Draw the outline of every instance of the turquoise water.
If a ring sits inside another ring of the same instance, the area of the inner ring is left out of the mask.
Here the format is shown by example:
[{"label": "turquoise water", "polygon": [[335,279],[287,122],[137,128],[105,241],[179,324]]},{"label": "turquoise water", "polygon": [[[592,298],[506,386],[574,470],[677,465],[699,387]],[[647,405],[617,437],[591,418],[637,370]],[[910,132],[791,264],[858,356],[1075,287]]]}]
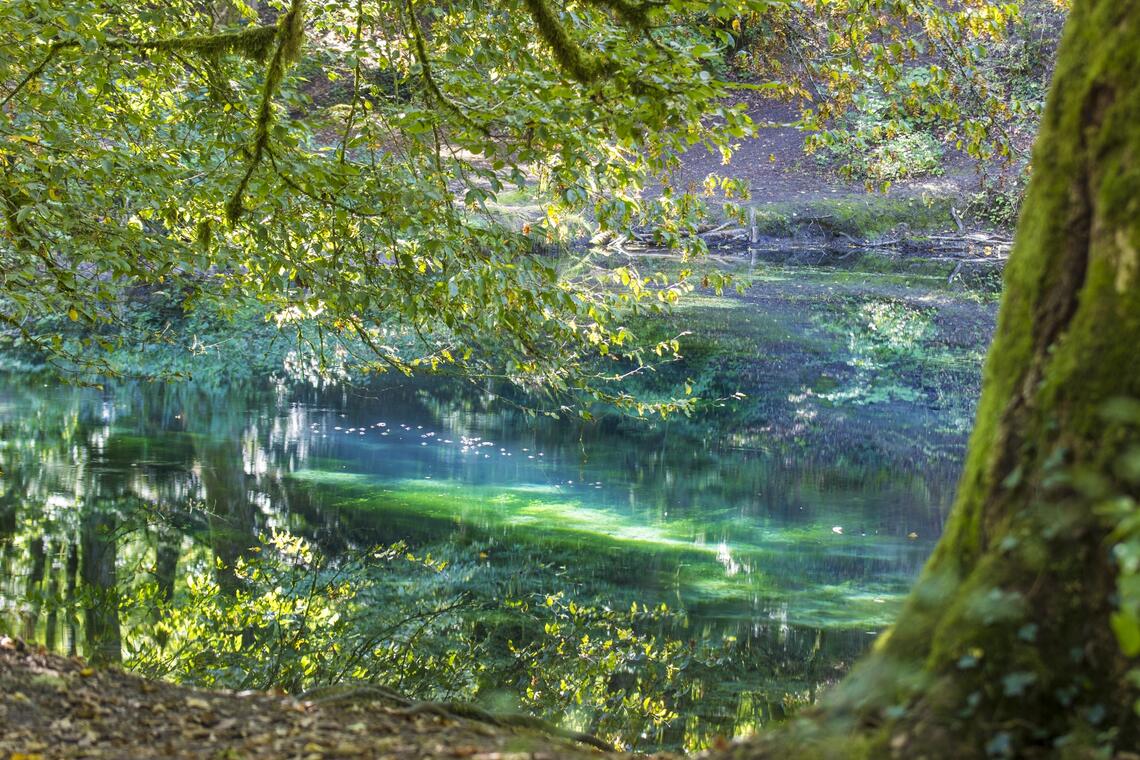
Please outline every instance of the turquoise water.
[{"label": "turquoise water", "polygon": [[603,415],[593,424],[532,418],[498,397],[496,388],[434,378],[316,389],[269,381],[255,388],[120,384],[102,389],[65,387],[32,375],[7,375],[0,384],[0,626],[61,650],[131,661],[131,608],[110,615],[89,613],[100,593],[151,576],[177,600],[192,569],[233,563],[274,531],[302,536],[332,559],[396,540],[451,561],[449,583],[484,599],[476,617],[494,600],[548,589],[617,608],[662,602],[684,615],[682,638],[730,643],[720,674],[703,680],[696,718],[680,718],[647,739],[650,746],[696,747],[713,735],[742,732],[809,701],[839,677],[891,619],[936,541],[954,493],[994,307],[982,299],[942,291],[934,281],[912,283],[775,269],[743,299],[699,299],[676,317],[705,328],[683,366],[661,373],[659,384],[694,378],[701,392],[743,391],[748,396],[700,418],[650,422]]}]

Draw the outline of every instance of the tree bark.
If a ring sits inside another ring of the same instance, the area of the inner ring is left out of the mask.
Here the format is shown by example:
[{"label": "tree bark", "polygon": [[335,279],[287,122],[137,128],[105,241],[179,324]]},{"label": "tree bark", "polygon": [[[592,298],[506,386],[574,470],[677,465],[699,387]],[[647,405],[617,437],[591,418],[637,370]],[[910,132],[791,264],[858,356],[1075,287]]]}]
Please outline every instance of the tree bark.
[{"label": "tree bark", "polygon": [[109,508],[102,504],[96,503],[89,506],[87,512],[82,516],[80,529],[81,559],[80,572],[87,597],[84,609],[85,636],[88,659],[94,664],[102,665],[120,663],[122,655],[122,644],[117,581],[117,539],[115,532],[117,521]]},{"label": "tree bark", "polygon": [[239,440],[229,439],[202,443],[198,448],[201,459],[202,479],[210,506],[209,523],[209,541],[215,556],[215,577],[223,594],[234,595],[243,584],[235,573],[239,559],[245,557],[256,542],[257,533],[255,508],[248,496],[249,479],[243,469],[242,450]]},{"label": "tree bark", "polygon": [[796,757],[1053,757],[1095,746],[1134,751],[1140,744],[1140,717],[1136,713],[1137,686],[1125,677],[1138,663],[1123,656],[1108,623],[1115,606],[1116,572],[1107,538],[1112,526],[1095,509],[1107,492],[1137,497],[1137,486],[1115,475],[1118,458],[1140,442],[1138,428],[1103,415],[1107,401],[1140,398],[1140,4],[1134,0],[1076,0],[1064,35],[1052,89],[1035,150],[1034,171],[1007,271],[998,328],[986,365],[982,396],[956,503],[942,538],[897,621],[824,706],[794,726],[733,750],[739,756],[783,755],[794,745]]}]

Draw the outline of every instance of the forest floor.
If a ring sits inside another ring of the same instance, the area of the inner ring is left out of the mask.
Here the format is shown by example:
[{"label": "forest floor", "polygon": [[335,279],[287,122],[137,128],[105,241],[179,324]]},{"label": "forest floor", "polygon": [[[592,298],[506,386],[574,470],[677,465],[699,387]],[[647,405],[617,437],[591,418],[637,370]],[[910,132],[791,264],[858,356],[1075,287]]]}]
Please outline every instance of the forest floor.
[{"label": "forest floor", "polygon": [[747,113],[760,128],[756,137],[739,141],[728,165],[723,164],[720,155],[699,147],[688,151],[682,158],[682,166],[678,177],[682,187],[694,182],[698,187],[707,174],[729,175],[750,181],[753,204],[811,203],[830,200],[879,198],[902,199],[926,196],[956,197],[964,207],[968,193],[979,191],[979,177],[973,160],[964,155],[948,151],[943,160],[940,175],[897,180],[886,193],[869,192],[864,183],[843,178],[836,171],[803,152],[806,133],[792,125],[797,120],[797,108],[792,104],[775,100],[753,91],[742,91],[734,101],[745,105]]},{"label": "forest floor", "polygon": [[[672,181],[677,189],[699,192],[707,176],[714,175],[747,181],[751,197],[740,204],[754,209],[754,220],[761,238],[817,243],[841,239],[864,241],[895,239],[918,242],[918,247],[932,248],[923,242],[931,235],[1008,234],[1008,211],[983,192],[983,177],[975,160],[952,149],[946,149],[934,174],[894,179],[885,191],[881,185],[843,177],[837,167],[804,152],[806,132],[794,126],[798,117],[796,105],[744,90],[735,97],[758,127],[756,136],[738,140],[727,165],[720,154],[698,145],[683,153]],[[539,222],[545,217],[545,204],[534,183],[523,191],[502,193],[488,206],[500,217],[522,226]],[[989,174],[1009,172],[999,166],[986,167]],[[1003,202],[1011,205],[1012,195]]]},{"label": "forest floor", "polygon": [[210,691],[146,680],[115,669],[92,668],[78,659],[49,654],[12,639],[0,638],[0,757],[4,760],[46,760],[50,758],[107,758],[117,760],[144,760],[152,758],[199,758],[215,760],[374,758],[419,760],[461,758],[472,760],[542,760],[599,757],[599,751],[534,731],[492,725],[455,716],[436,706],[389,707],[374,701],[315,698],[309,701],[269,693]]}]

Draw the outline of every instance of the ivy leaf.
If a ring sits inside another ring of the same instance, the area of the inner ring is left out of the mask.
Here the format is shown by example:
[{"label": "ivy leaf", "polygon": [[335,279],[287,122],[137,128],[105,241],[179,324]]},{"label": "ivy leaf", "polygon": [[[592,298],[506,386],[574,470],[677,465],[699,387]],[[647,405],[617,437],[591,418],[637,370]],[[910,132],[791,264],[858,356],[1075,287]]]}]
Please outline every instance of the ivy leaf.
[{"label": "ivy leaf", "polygon": [[1110,616],[1110,624],[1123,654],[1128,657],[1134,657],[1140,654],[1140,621],[1134,616],[1122,611],[1117,611]]}]

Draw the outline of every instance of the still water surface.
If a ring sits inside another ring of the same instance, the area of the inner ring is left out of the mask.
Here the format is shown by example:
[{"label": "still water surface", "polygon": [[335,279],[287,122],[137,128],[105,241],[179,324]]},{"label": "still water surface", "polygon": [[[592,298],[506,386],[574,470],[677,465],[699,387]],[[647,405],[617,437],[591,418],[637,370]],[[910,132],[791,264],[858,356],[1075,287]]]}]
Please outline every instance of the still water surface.
[{"label": "still water surface", "polygon": [[[592,424],[533,419],[481,388],[445,381],[390,381],[321,390],[278,382],[254,388],[122,384],[100,390],[59,385],[30,374],[0,377],[0,626],[65,651],[121,657],[128,623],[49,603],[91,587],[114,588],[129,573],[148,572],[176,596],[184,575],[203,555],[229,565],[274,530],[304,536],[330,558],[396,541],[447,558],[490,598],[528,592],[545,584],[587,603],[666,605],[685,614],[686,637],[732,641],[736,647],[700,717],[705,723],[654,737],[662,745],[696,747],[713,734],[738,732],[776,716],[778,705],[806,702],[839,677],[890,620],[937,538],[953,495],[993,306],[932,291],[922,303],[884,316],[891,294],[866,282],[825,283],[805,292],[772,286],[754,298],[692,307],[737,355],[716,368],[717,381],[746,392],[749,398],[703,419],[645,423],[610,416]],[[918,318],[922,356],[899,358],[882,339],[884,326],[913,331]],[[962,339],[963,314],[982,328]]]}]

